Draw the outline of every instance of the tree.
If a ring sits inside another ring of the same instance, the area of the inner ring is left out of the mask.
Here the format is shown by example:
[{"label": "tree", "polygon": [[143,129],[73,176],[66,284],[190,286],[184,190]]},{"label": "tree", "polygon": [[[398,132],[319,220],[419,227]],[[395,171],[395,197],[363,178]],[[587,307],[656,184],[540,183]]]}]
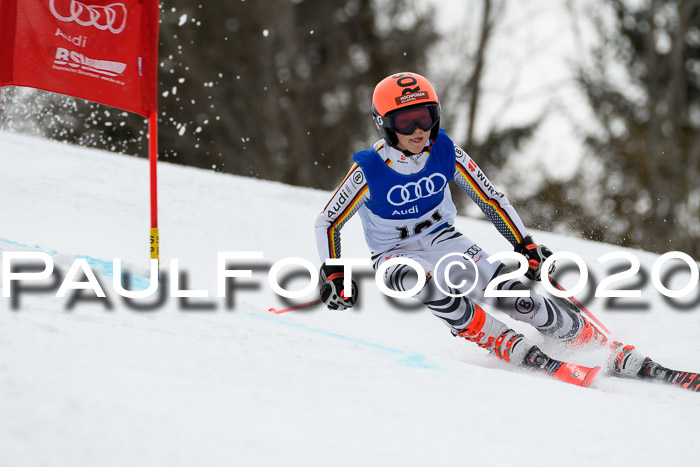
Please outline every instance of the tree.
[{"label": "tree", "polygon": [[[431,13],[420,9],[412,0],[260,0],[193,4],[184,0],[161,1],[159,92],[159,151],[162,160],[226,172],[281,181],[287,183],[331,189],[349,166],[349,155],[377,139],[369,108],[373,86],[382,78],[393,72],[424,68],[426,45],[436,40]],[[144,156],[147,152],[144,118],[73,98],[11,88],[4,94],[0,125],[82,145]]]},{"label": "tree", "polygon": [[[466,133],[466,140],[458,136],[455,141],[478,157],[483,168],[492,173],[501,167],[508,155],[532,134],[538,122],[508,127],[492,126],[485,134],[477,134],[475,127],[481,117],[483,77],[489,65],[488,48],[503,14],[504,0],[476,0],[481,8],[475,30],[480,31],[466,53],[461,48],[467,42],[451,31],[438,34],[432,6],[413,0],[259,0],[195,4],[182,0],[166,0],[161,3],[159,90],[159,149],[161,160],[226,172],[327,189],[334,188],[350,164],[349,155],[379,139],[369,110],[373,86],[387,75],[402,71],[419,71],[429,76],[438,88],[451,135]],[[75,99],[32,91],[28,95],[11,89],[4,97],[6,102],[27,101],[25,106],[7,106],[0,116],[2,126],[21,126],[28,122],[34,123],[36,132],[69,142],[143,156],[147,154],[146,126],[143,118]],[[428,63],[429,55],[440,42],[460,46],[450,54],[462,58],[455,69],[445,63]],[[458,122],[464,122],[466,130],[460,131]],[[468,28],[461,28],[456,34],[467,33]]]},{"label": "tree", "polygon": [[[483,123],[484,83],[492,61],[503,59],[491,53],[490,46],[495,39],[507,40],[505,34],[499,39],[507,5],[504,0],[477,0],[471,2],[466,10],[466,15],[457,30],[449,32],[436,47],[447,49],[439,51],[439,65],[432,64],[439,69],[436,75],[436,83],[442,105],[442,123],[456,142],[478,161],[479,165],[495,180],[499,180],[506,167],[508,157],[531,138],[541,122],[541,117],[525,122],[503,125],[498,117],[483,127],[487,130],[477,133],[476,128],[478,123]],[[462,212],[472,205],[463,197],[455,197],[455,202]],[[499,103],[498,115],[507,112],[512,102],[507,99]],[[512,68],[513,76],[517,75],[518,69]]]},{"label": "tree", "polygon": [[579,81],[598,120],[598,128],[585,134],[590,154],[586,165],[600,171],[600,186],[586,194],[578,187],[580,198],[576,200],[588,223],[601,239],[658,252],[680,250],[696,256],[700,255],[700,101],[700,2],[689,0],[648,0],[640,3],[623,0],[607,0],[612,15],[605,16],[606,10],[592,12],[591,16],[601,39],[592,54],[592,66],[579,69]]},{"label": "tree", "polygon": [[379,79],[393,72],[421,67],[425,43],[435,39],[429,14],[417,15],[412,2],[404,0],[383,1],[355,0],[321,2],[278,0],[258,0],[254,2],[212,2],[197,6],[183,0],[172,0],[173,8],[164,11],[161,38],[164,50],[177,51],[164,57],[162,74],[163,104],[162,145],[165,157],[186,164],[313,187],[332,188],[349,165],[349,155],[376,139],[369,110],[372,88]]}]

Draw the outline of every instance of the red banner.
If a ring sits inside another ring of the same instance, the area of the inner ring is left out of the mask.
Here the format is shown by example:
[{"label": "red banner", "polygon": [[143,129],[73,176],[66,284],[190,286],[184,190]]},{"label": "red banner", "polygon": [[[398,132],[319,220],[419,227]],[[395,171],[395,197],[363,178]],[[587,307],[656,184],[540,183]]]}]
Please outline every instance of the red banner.
[{"label": "red banner", "polygon": [[0,86],[10,85],[31,87],[81,98],[133,112],[148,117],[150,112],[157,110],[158,20],[158,0],[0,0]]}]

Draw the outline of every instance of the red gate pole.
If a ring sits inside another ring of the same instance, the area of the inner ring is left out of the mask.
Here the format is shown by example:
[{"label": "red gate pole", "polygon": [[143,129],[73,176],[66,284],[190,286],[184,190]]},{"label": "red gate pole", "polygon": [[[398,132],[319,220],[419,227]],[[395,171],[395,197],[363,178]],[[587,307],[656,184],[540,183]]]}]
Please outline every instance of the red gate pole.
[{"label": "red gate pole", "polygon": [[151,259],[159,259],[159,240],[157,202],[157,167],[158,151],[157,110],[149,112],[149,152],[150,174],[150,190],[151,212],[150,245]]}]

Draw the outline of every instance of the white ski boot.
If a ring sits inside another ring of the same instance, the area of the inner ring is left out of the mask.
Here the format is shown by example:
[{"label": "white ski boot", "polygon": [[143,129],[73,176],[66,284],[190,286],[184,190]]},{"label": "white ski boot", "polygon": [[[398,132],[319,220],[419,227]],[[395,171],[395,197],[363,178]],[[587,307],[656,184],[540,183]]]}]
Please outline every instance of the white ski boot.
[{"label": "white ski boot", "polygon": [[610,347],[611,353],[608,359],[608,369],[612,372],[621,376],[630,377],[634,377],[638,376],[645,362],[646,357],[636,350],[634,346],[621,343],[616,341]]}]

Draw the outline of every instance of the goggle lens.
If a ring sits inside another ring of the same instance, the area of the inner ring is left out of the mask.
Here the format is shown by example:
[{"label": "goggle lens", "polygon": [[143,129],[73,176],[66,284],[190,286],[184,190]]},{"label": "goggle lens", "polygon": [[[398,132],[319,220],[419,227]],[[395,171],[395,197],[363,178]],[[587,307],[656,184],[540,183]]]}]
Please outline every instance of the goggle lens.
[{"label": "goggle lens", "polygon": [[431,111],[428,107],[418,107],[420,108],[409,109],[405,111],[396,113],[392,117],[394,130],[398,133],[405,135],[412,135],[417,126],[424,131],[430,131],[435,124],[435,120]]}]

